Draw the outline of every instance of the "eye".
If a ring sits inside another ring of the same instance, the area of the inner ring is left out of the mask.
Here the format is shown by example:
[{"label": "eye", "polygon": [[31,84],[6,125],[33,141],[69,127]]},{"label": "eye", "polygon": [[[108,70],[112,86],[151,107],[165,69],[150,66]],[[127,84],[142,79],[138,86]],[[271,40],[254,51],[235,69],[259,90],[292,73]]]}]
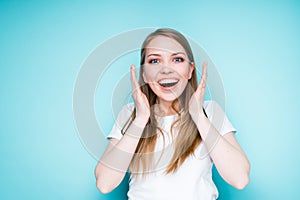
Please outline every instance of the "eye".
[{"label": "eye", "polygon": [[153,59],[149,60],[150,65],[151,64],[155,64],[159,63],[159,60],[157,59]]},{"label": "eye", "polygon": [[176,57],[176,59],[175,57],[173,61],[176,62],[183,62],[184,60],[184,59],[180,57]]}]

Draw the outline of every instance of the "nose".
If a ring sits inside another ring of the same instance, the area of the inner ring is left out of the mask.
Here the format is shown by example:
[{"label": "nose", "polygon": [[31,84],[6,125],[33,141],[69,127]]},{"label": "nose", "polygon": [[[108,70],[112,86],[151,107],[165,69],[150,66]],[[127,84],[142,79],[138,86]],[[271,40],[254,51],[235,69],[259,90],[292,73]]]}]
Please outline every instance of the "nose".
[{"label": "nose", "polygon": [[170,67],[166,65],[165,65],[161,67],[160,73],[164,74],[168,74],[173,73],[173,69]]}]

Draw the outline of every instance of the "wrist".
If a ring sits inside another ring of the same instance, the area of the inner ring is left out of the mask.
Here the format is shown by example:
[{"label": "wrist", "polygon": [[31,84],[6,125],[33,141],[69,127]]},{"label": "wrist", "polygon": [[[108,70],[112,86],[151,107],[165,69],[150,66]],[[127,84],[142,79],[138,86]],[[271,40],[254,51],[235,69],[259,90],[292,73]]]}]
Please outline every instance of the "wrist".
[{"label": "wrist", "polygon": [[146,126],[144,126],[142,121],[137,121],[139,120],[134,119],[129,127],[126,132],[125,135],[129,136],[136,139],[140,139],[141,136],[145,127]]},{"label": "wrist", "polygon": [[200,119],[202,120],[206,118],[207,118],[203,111],[198,111],[200,112],[194,112],[192,113],[190,112],[191,117],[195,123]]},{"label": "wrist", "polygon": [[132,123],[136,126],[142,128],[144,128],[146,125],[148,121],[148,118],[138,117],[136,117],[133,121]]},{"label": "wrist", "polygon": [[197,127],[200,123],[201,124],[206,123],[208,119],[203,112],[198,113],[195,117],[195,115],[193,116],[192,117],[193,120]]}]

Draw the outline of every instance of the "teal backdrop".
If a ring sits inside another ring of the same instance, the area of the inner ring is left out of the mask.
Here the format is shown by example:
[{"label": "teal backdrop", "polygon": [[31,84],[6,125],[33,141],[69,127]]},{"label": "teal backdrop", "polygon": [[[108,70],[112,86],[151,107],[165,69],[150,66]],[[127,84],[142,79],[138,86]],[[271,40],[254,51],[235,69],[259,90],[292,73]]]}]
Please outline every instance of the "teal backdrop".
[{"label": "teal backdrop", "polygon": [[[92,50],[109,38],[122,32],[145,27],[169,27],[180,31],[194,40],[204,48],[214,63],[222,79],[226,94],[226,110],[227,114],[238,131],[236,136],[251,161],[251,182],[242,192],[226,184],[214,169],[214,178],[222,200],[237,199],[249,200],[256,199],[297,199],[299,187],[300,169],[299,143],[300,139],[299,103],[300,47],[300,1],[260,1],[256,0],[246,1],[154,1],[38,1],[34,0],[26,1],[0,0],[0,7],[0,142],[0,199],[70,199],[74,200],[93,199],[102,200],[126,199],[128,178],[112,193],[105,195],[100,193],[95,187],[94,168],[97,162],[88,152],[82,144],[77,132],[73,116],[72,99],[75,81],[81,66]],[[107,113],[108,119],[106,132],[113,123],[111,115]],[[101,105],[101,98],[97,98],[97,105]]]}]

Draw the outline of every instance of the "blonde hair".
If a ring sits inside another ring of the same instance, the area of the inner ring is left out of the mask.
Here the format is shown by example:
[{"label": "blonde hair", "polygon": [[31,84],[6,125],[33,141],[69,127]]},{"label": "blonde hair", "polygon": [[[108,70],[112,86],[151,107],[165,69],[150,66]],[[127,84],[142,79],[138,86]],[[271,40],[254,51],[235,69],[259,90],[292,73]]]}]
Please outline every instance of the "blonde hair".
[{"label": "blonde hair", "polygon": [[[157,102],[157,97],[148,84],[145,83],[142,75],[144,70],[145,54],[147,46],[156,36],[164,36],[176,40],[186,51],[190,64],[194,63],[194,59],[191,48],[186,38],[180,33],[172,29],[164,28],[162,29],[158,29],[149,35],[147,37],[143,43],[141,51],[141,59],[140,64],[141,66],[139,78],[139,83],[142,91],[148,99],[151,110],[150,113],[150,117],[140,139],[136,149],[135,154],[131,162],[130,168],[132,173],[139,172],[141,168],[144,176],[146,172],[150,171],[153,164],[153,154],[157,138],[157,133],[160,132],[164,140],[164,135],[162,129],[158,127],[154,112],[154,106]],[[195,150],[201,141],[201,137],[196,126],[193,121],[188,111],[188,107],[190,98],[197,87],[197,83],[196,70],[193,70],[191,78],[189,79],[185,89],[179,98],[172,102],[172,109],[177,112],[178,118],[173,123],[171,127],[171,133],[175,126],[178,128],[178,134],[175,140],[175,148],[171,159],[165,172],[168,173],[175,172],[178,168],[185,160],[189,156],[194,153]],[[129,119],[123,128],[121,133],[125,133],[127,129],[135,118],[136,113],[136,109],[134,109]],[[178,102],[184,112],[178,112],[180,111],[174,107]]]}]

